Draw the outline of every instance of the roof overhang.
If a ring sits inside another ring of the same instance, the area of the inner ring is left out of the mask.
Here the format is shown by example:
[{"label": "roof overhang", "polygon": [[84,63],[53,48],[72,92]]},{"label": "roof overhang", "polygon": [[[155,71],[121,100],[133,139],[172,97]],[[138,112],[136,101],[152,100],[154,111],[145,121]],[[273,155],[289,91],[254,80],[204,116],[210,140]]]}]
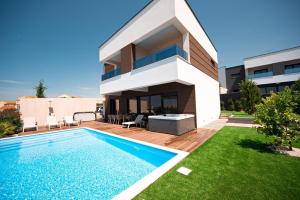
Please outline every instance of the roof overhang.
[{"label": "roof overhang", "polygon": [[111,37],[104,43],[100,46],[99,53],[100,62],[104,62],[109,59],[117,55],[121,49],[131,43],[138,43],[156,33],[173,24],[177,29],[183,33],[188,31],[195,38],[210,55],[218,63],[217,56],[217,52],[205,31],[192,11],[188,4],[185,0],[153,0],[136,15],[129,21]]}]

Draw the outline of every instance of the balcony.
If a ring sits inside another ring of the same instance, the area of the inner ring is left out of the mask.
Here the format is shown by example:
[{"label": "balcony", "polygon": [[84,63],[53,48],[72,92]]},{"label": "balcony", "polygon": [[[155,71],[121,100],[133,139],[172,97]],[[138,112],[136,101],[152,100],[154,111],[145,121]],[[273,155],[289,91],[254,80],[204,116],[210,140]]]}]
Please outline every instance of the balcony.
[{"label": "balcony", "polygon": [[122,68],[118,67],[117,68],[113,70],[102,75],[102,81],[106,80],[119,75],[121,74],[121,69]]},{"label": "balcony", "polygon": [[253,79],[267,77],[273,76],[273,72],[265,72],[263,73],[253,74],[249,74],[248,77],[248,79]]},{"label": "balcony", "polygon": [[284,74],[291,74],[296,73],[300,73],[300,67],[296,67],[298,68],[294,68],[286,69],[284,70]]},{"label": "balcony", "polygon": [[134,62],[133,69],[137,69],[142,67],[153,63],[170,57],[177,55],[187,60],[187,55],[186,51],[185,51],[178,46],[176,45],[172,45],[172,46],[154,53],[150,55],[137,60]]}]

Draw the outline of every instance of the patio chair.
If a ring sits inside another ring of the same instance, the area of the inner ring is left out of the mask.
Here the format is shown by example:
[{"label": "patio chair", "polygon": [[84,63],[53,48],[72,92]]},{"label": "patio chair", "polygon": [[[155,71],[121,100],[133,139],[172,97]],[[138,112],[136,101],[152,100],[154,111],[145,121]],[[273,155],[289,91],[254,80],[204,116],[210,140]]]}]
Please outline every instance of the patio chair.
[{"label": "patio chair", "polygon": [[47,122],[48,128],[50,131],[51,127],[55,126],[56,127],[60,127],[61,129],[61,124],[57,121],[55,116],[48,116],[47,118]]},{"label": "patio chair", "polygon": [[115,118],[115,122],[118,124],[120,124],[121,121],[123,121],[123,115],[119,114],[120,115],[116,115]]},{"label": "patio chair", "polygon": [[79,122],[72,119],[74,118],[71,116],[66,116],[64,117],[64,121],[70,128],[70,125],[73,125],[71,124],[79,126]]},{"label": "patio chair", "polygon": [[36,128],[37,132],[38,130],[38,126],[36,121],[34,117],[27,117],[23,118],[23,131],[24,133],[25,129],[32,128]]},{"label": "patio chair", "polygon": [[127,128],[130,128],[130,125],[136,125],[136,127],[139,123],[140,127],[141,127],[143,117],[145,116],[143,115],[138,115],[134,121],[127,122],[123,122],[122,124],[123,126],[127,126]]}]

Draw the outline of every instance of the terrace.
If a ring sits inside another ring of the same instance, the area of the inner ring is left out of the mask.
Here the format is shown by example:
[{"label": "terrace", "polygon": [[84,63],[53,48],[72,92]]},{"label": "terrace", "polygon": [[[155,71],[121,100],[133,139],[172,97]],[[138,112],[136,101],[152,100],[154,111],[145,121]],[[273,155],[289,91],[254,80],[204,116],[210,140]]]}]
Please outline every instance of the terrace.
[{"label": "terrace", "polygon": [[[128,129],[122,128],[121,125],[105,123],[96,121],[91,121],[89,122],[84,122],[78,126],[81,127],[87,127],[95,129],[130,138],[158,145],[173,148],[179,150],[190,152],[194,151],[198,147],[206,141],[217,132],[213,129],[207,129],[203,128],[194,130],[184,134],[180,136],[171,135],[162,133],[148,131],[143,128],[136,128],[138,127]],[[28,131],[23,133],[19,133],[19,136],[35,134],[45,133],[50,131],[45,127],[40,127],[38,131]],[[65,125],[64,127],[51,129],[51,131],[55,131],[67,129],[69,128]],[[77,126],[72,127],[77,129]]]}]

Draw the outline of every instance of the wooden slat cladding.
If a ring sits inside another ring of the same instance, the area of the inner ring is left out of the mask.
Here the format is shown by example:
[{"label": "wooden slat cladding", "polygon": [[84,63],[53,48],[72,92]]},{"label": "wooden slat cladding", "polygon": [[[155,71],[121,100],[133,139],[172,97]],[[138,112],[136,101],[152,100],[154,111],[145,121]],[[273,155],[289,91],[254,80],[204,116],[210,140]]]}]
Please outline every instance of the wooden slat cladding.
[{"label": "wooden slat cladding", "polygon": [[106,73],[112,71],[114,68],[114,66],[110,64],[105,63],[104,66],[104,72]]},{"label": "wooden slat cladding", "polygon": [[206,51],[197,41],[190,33],[189,37],[190,45],[190,58],[191,64],[209,76],[216,80],[218,80],[218,68],[217,64],[212,58]]},{"label": "wooden slat cladding", "polygon": [[130,44],[121,49],[121,73],[123,74],[131,71],[133,66],[133,64],[135,60],[135,46],[134,44]]}]

